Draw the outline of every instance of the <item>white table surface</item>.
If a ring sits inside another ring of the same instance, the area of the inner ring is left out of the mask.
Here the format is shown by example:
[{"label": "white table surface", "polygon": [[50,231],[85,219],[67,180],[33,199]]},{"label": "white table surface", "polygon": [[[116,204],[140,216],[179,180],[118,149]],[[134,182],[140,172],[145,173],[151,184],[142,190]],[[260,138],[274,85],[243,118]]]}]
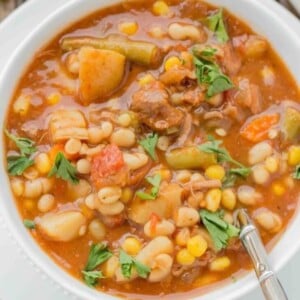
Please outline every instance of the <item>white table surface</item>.
[{"label": "white table surface", "polygon": [[[1,219],[1,211],[0,213],[0,300],[69,300],[74,298],[60,288],[60,287],[47,279],[40,270],[33,266],[26,256],[19,248],[15,240],[10,235],[5,225]],[[42,20],[52,11],[64,3],[71,0],[30,0],[7,19],[0,24],[0,69],[9,55],[20,41]],[[279,273],[279,277],[289,296],[289,300],[296,300],[300,299],[300,285],[299,281],[300,273],[300,250]],[[258,288],[246,296],[241,298],[241,300],[259,300],[263,299],[262,294]],[[293,27],[298,27],[300,32],[300,22],[295,19],[290,22]],[[31,18],[23,18],[24,11],[30,11]],[[264,0],[266,5],[273,0]],[[7,201],[7,199],[1,199],[0,201]]]}]

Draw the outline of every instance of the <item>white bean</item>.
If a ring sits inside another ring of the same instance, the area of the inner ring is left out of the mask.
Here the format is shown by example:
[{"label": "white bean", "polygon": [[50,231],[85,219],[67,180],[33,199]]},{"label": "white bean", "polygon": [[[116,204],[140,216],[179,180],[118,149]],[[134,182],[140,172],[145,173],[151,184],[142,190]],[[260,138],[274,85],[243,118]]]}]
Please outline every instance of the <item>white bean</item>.
[{"label": "white bean", "polygon": [[251,206],[257,204],[257,202],[261,197],[261,195],[257,192],[256,192],[254,188],[250,186],[242,185],[244,186],[240,186],[237,191],[237,195],[238,199],[242,204]]},{"label": "white bean", "polygon": [[98,204],[97,207],[100,213],[106,216],[111,216],[119,214],[123,211],[125,207],[123,203],[120,201],[115,202],[110,204]]},{"label": "white bean", "polygon": [[125,147],[131,147],[135,144],[136,140],[136,139],[135,135],[133,131],[129,129],[125,129],[121,128],[123,129],[119,129],[112,133],[111,138],[111,143],[118,145],[116,146]]},{"label": "white bean", "polygon": [[144,226],[144,231],[145,235],[149,237],[164,236],[172,235],[174,233],[175,229],[175,225],[171,222],[166,220],[163,220],[156,224],[155,228],[154,229],[152,225],[150,220]]},{"label": "white bean", "polygon": [[106,235],[106,231],[105,227],[101,221],[97,219],[93,219],[95,220],[92,220],[88,227],[90,234],[96,239],[100,241],[104,239]]},{"label": "white bean", "polygon": [[70,155],[74,155],[80,152],[81,146],[82,145],[80,140],[79,139],[71,138],[66,143],[64,149],[66,153]]},{"label": "white bean", "polygon": [[171,38],[175,40],[183,40],[187,39],[196,40],[202,40],[204,34],[196,27],[192,25],[184,25],[177,23],[173,23],[169,26],[168,31],[168,32]]},{"label": "white bean", "polygon": [[23,196],[26,197],[31,198],[35,198],[39,197],[42,193],[43,191],[43,187],[41,181],[42,180],[37,179],[33,180],[29,180],[25,182],[25,187]]},{"label": "white bean", "polygon": [[91,193],[92,189],[91,185],[90,184],[87,180],[81,179],[80,179],[78,184],[74,185],[70,183],[68,183],[68,187],[69,191],[72,196],[72,197],[77,198],[85,197]]},{"label": "white bean", "polygon": [[160,136],[157,143],[157,148],[162,151],[166,151],[168,148],[170,144],[170,140],[169,137],[165,136]]},{"label": "white bean", "polygon": [[98,201],[98,197],[97,194],[93,193],[89,194],[85,199],[85,204],[91,209],[96,209]]},{"label": "white bean", "polygon": [[48,193],[52,190],[54,183],[54,182],[53,178],[41,178],[39,179],[42,185],[42,193]]},{"label": "white bean", "polygon": [[33,180],[38,178],[39,174],[38,170],[34,167],[30,167],[28,168],[23,172],[23,176],[27,179],[29,180]]},{"label": "white bean", "polygon": [[111,204],[116,202],[121,199],[122,194],[122,190],[120,187],[114,186],[116,187],[105,187],[99,190],[98,194],[98,198],[102,204]]},{"label": "white bean", "polygon": [[198,212],[196,209],[187,207],[180,207],[177,212],[174,219],[175,219],[176,226],[181,227],[187,227],[192,226],[198,223],[200,219],[200,217]]},{"label": "white bean", "polygon": [[268,210],[258,213],[255,217],[255,219],[262,228],[269,232],[274,233],[279,232],[282,227],[282,221],[280,216],[279,215]]},{"label": "white bean", "polygon": [[152,269],[149,275],[148,280],[150,282],[159,282],[165,278],[170,274],[172,265],[173,263],[173,259],[170,255],[166,254],[158,254],[154,259],[152,265]]},{"label": "white bean", "polygon": [[101,126],[102,132],[104,138],[107,138],[112,134],[113,130],[113,126],[111,122],[107,121],[103,121],[100,126]]},{"label": "white bean", "polygon": [[251,165],[253,165],[264,161],[268,156],[272,155],[273,151],[273,149],[269,143],[267,142],[261,142],[252,147],[249,151],[248,160]]},{"label": "white bean", "polygon": [[62,212],[52,213],[47,214],[40,218],[37,222],[37,228],[49,239],[60,242],[67,242],[75,239],[80,236],[81,227],[86,225],[86,219],[82,213],[77,211],[66,211]]},{"label": "white bean", "polygon": [[38,207],[39,211],[44,212],[44,213],[49,211],[54,207],[55,203],[55,199],[53,195],[51,194],[43,194],[45,195],[41,196],[38,202]]},{"label": "white bean", "polygon": [[142,167],[147,164],[149,159],[147,155],[143,153],[133,153],[135,154],[127,153],[123,153],[123,157],[125,162],[129,168],[129,169],[134,170],[136,170]]},{"label": "white bean", "polygon": [[91,164],[89,160],[85,159],[81,159],[77,161],[76,166],[77,171],[81,174],[89,174],[91,170]]},{"label": "white bean", "polygon": [[101,128],[97,127],[92,127],[88,129],[88,139],[89,143],[94,144],[98,144],[102,141],[104,136],[103,131]]},{"label": "white bean", "polygon": [[131,118],[130,114],[126,113],[124,113],[120,115],[117,120],[118,124],[123,127],[129,127],[129,126],[131,123]]},{"label": "white bean", "polygon": [[25,187],[24,181],[22,179],[18,178],[13,178],[11,181],[11,186],[13,193],[16,197],[19,197],[23,195]]},{"label": "white bean", "polygon": [[252,176],[255,183],[262,185],[266,184],[270,179],[270,174],[267,169],[266,169],[264,165],[257,165],[253,167],[252,168]]}]

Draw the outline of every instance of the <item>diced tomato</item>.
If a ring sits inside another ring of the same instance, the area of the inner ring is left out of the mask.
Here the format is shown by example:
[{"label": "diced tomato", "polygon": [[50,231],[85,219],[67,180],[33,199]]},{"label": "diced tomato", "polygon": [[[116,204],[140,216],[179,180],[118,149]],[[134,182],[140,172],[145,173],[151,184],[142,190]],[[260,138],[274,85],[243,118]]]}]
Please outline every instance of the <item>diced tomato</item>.
[{"label": "diced tomato", "polygon": [[64,151],[64,145],[62,144],[55,144],[50,150],[48,153],[50,160],[52,163],[53,164],[58,153],[61,152],[64,154],[65,154]]},{"label": "diced tomato", "polygon": [[[91,169],[91,179],[96,186],[99,187],[105,185],[105,182],[113,181],[112,176],[118,175],[122,175],[121,172],[124,168],[125,164],[122,153],[119,148],[115,145],[108,145],[97,155],[93,157]],[[121,184],[116,176],[115,182],[111,183],[116,185]]]},{"label": "diced tomato", "polygon": [[150,232],[154,234],[155,233],[157,224],[159,223],[161,219],[160,218],[157,214],[153,213],[152,213],[150,217]]},{"label": "diced tomato", "polygon": [[252,121],[242,128],[240,132],[241,136],[248,140],[252,142],[259,142],[267,138],[268,136],[268,132],[272,127],[278,123],[279,119],[279,115],[277,114],[271,114],[267,115],[264,115],[254,119]]}]

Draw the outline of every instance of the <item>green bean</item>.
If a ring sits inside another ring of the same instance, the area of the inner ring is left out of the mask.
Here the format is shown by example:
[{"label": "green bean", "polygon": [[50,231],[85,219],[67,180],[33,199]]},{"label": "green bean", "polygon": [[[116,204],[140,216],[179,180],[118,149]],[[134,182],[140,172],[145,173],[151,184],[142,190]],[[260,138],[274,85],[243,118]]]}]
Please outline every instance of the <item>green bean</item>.
[{"label": "green bean", "polygon": [[167,164],[171,167],[175,169],[193,169],[206,168],[209,166],[217,163],[216,157],[214,154],[206,153],[201,151],[196,147],[182,147],[184,148],[179,148],[166,153],[166,158]]},{"label": "green bean", "polygon": [[120,53],[126,56],[127,59],[131,61],[142,65],[149,66],[154,66],[159,64],[162,58],[162,54],[160,50],[155,44],[147,42],[137,41],[132,41],[126,38],[120,37],[122,36],[113,35],[106,38],[82,37],[68,37],[63,39],[61,43],[61,48],[66,51],[74,50],[82,47],[87,46],[99,49],[112,50]]}]

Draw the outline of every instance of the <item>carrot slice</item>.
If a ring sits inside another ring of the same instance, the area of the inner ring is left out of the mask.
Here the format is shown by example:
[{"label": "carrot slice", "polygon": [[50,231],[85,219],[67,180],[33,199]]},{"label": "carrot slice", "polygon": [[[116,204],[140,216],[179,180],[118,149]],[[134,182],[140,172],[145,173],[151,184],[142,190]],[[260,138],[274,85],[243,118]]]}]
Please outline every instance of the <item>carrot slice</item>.
[{"label": "carrot slice", "polygon": [[153,235],[155,233],[156,227],[158,223],[159,223],[161,219],[160,218],[157,214],[153,213],[152,213],[150,217],[150,231]]},{"label": "carrot slice", "polygon": [[267,138],[268,136],[268,132],[274,125],[278,123],[279,119],[279,114],[270,114],[268,115],[264,115],[254,119],[252,121],[242,128],[240,132],[241,136],[248,140],[252,142],[259,142]]}]

